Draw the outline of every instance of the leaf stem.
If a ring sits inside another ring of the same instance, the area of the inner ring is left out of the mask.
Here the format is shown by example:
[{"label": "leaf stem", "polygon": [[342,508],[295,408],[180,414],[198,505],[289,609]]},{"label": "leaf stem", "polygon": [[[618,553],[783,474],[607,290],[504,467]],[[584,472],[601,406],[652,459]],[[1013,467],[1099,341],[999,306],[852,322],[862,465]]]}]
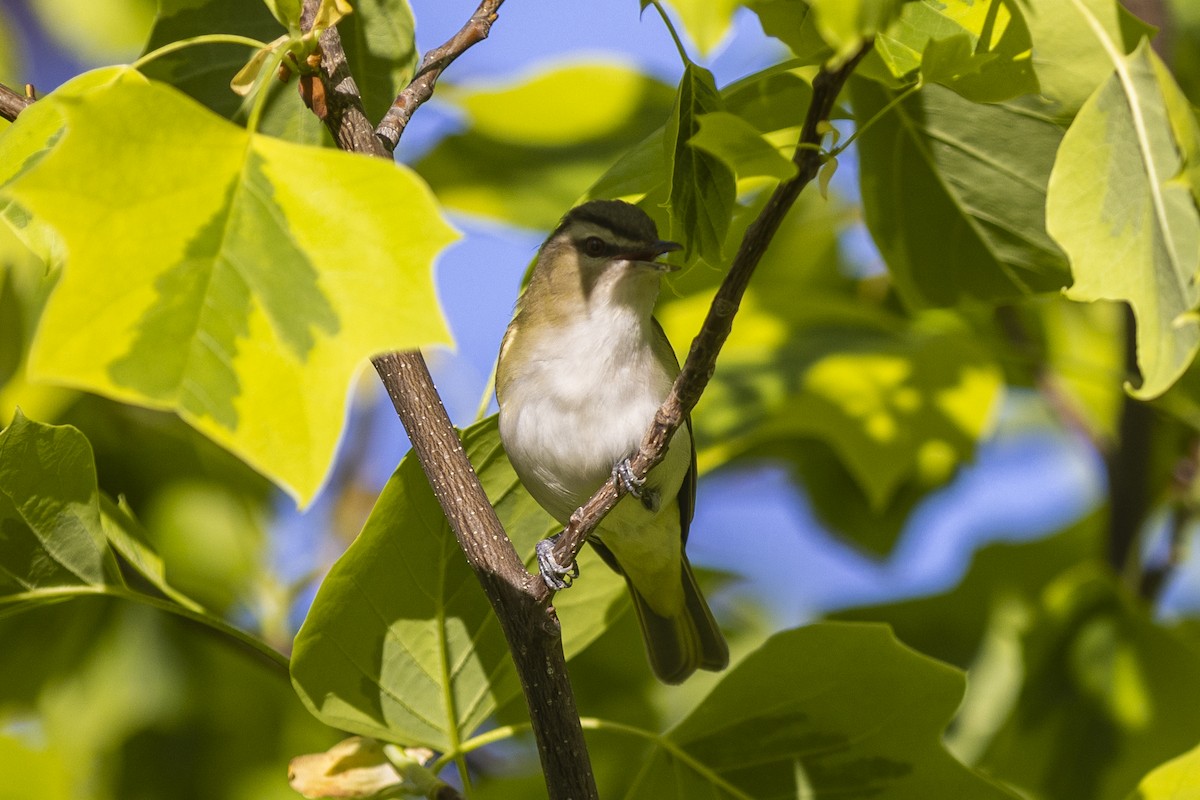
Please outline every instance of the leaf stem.
[{"label": "leaf stem", "polygon": [[197,611],[169,600],[159,598],[122,587],[107,585],[78,585],[38,589],[0,596],[0,608],[25,602],[29,603],[71,599],[89,596],[108,597],[140,603],[200,624],[224,636],[261,657],[270,665],[277,668],[286,679],[289,675],[289,658],[252,635],[233,626],[211,613],[201,610]]},{"label": "leaf stem", "polygon": [[656,8],[673,40],[681,58],[685,66],[695,64],[689,57],[680,37],[659,0],[651,0],[652,5]]},{"label": "leaf stem", "polygon": [[143,55],[133,62],[131,66],[137,69],[152,61],[176,51],[192,46],[217,43],[238,44],[257,49],[266,48],[267,44],[253,38],[234,34],[205,34],[171,42]]},{"label": "leaf stem", "polygon": [[843,152],[860,136],[868,130],[894,108],[923,87],[923,81],[919,80],[896,96],[867,121],[863,123],[839,146],[832,149],[829,154],[830,158],[835,158]]}]

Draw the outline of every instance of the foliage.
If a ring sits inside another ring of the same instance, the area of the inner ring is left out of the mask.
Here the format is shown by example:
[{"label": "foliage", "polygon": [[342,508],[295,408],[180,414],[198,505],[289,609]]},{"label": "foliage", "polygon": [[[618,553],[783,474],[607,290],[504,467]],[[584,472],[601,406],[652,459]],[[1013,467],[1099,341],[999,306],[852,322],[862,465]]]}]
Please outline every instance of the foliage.
[{"label": "foliage", "polygon": [[[1045,539],[983,548],[956,587],[840,612],[838,619],[785,629],[734,590],[714,604],[732,642],[733,666],[668,689],[643,664],[621,580],[586,552],[578,585],[554,600],[602,797],[1192,798],[1199,770],[1200,644],[1193,620],[1168,625],[1155,612],[1157,586],[1176,566],[1197,507],[1200,191],[1196,14],[1186,2],[1170,3],[1169,42],[1113,0],[612,0],[612,9],[667,30],[681,61],[675,88],[638,67],[597,58],[552,64],[499,85],[458,84],[448,68],[437,97],[461,122],[405,167],[337,152],[316,114],[310,65],[322,27],[337,26],[369,117],[376,122],[416,70],[415,18],[406,0],[321,0],[315,33],[301,30],[301,1],[163,0],[152,20],[146,3],[103,3],[65,24],[54,0],[30,4],[86,59],[118,60],[134,39],[148,44],[132,64],[84,71],[0,126],[0,629],[0,765],[7,797],[289,797],[288,760],[321,792],[435,794],[446,780],[473,797],[541,796],[526,710],[500,627],[411,453],[380,490],[356,472],[379,434],[347,409],[354,375],[373,353],[451,341],[434,287],[434,260],[455,239],[448,212],[543,231],[581,197],[620,197],[639,204],[683,250],[657,314],[680,354],[696,333],[728,264],[776,185],[797,173],[793,155],[819,67],[836,66],[871,40],[824,140],[824,171],[786,216],[753,278],[693,424],[701,472],[779,463],[807,492],[820,522],[851,547],[886,557],[918,507],[953,480],[1003,425],[1083,440],[1114,475],[1105,504]],[[501,448],[494,418],[479,419],[462,432],[463,446],[520,554],[555,528],[520,485]],[[776,58],[728,83],[713,77],[722,40],[745,27],[761,28]],[[0,9],[0,79],[19,83],[22,65],[10,10]],[[281,550],[317,550],[321,575],[288,573]],[[313,504],[305,545],[294,541],[295,507]],[[867,263],[850,245],[867,237],[882,263]],[[1164,565],[1151,543],[1156,530],[1172,542]]]}]

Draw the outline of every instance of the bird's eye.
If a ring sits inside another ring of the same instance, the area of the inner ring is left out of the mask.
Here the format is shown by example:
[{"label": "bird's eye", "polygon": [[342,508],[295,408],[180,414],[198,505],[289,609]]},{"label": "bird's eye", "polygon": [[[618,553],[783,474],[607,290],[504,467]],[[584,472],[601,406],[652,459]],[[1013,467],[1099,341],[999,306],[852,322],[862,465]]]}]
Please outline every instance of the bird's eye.
[{"label": "bird's eye", "polygon": [[603,254],[606,248],[603,240],[598,237],[592,236],[584,240],[584,250],[587,255],[595,257]]}]

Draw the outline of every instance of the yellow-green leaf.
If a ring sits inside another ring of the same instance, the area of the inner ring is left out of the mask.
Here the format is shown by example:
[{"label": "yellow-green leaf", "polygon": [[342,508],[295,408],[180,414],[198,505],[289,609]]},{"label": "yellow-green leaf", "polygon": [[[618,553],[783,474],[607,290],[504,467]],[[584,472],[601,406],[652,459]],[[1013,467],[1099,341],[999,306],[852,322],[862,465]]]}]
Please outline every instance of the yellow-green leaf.
[{"label": "yellow-green leaf", "polygon": [[1195,318],[1185,315],[1200,302],[1200,291],[1194,279],[1200,264],[1200,216],[1188,181],[1178,179],[1185,166],[1181,153],[1194,152],[1200,142],[1200,129],[1174,81],[1146,42],[1128,56],[1121,56],[1114,42],[1109,45],[1116,71],[1084,104],[1062,142],[1050,179],[1047,197],[1047,229],[1069,255],[1075,281],[1067,293],[1074,300],[1112,299],[1130,303],[1137,322],[1137,358],[1143,381],[1134,393],[1143,399],[1161,395],[1181,375],[1200,348],[1200,329]]},{"label": "yellow-green leaf", "polygon": [[[431,261],[453,235],[424,184],[405,169],[383,161],[287,143],[237,128],[165,85],[153,83],[131,70],[112,70],[109,81],[84,89],[73,83],[41,101],[61,115],[65,125],[53,149],[0,190],[60,233],[68,253],[64,275],[46,307],[30,358],[30,375],[135,403],[171,410],[305,502],[312,498],[327,472],[343,421],[350,378],[366,357],[382,350],[449,341],[432,286]],[[9,135],[0,140],[0,162],[5,159]]]},{"label": "yellow-green leaf", "polygon": [[1128,800],[1200,800],[1200,745],[1190,751],[1159,766],[1149,773],[1138,785],[1137,790],[1129,795]]}]

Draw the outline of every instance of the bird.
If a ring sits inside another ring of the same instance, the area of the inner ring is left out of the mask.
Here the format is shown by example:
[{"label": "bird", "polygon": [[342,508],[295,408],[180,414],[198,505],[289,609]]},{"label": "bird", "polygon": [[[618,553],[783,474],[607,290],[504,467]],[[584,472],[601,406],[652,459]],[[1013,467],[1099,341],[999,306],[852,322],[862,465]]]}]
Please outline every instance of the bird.
[{"label": "bird", "polygon": [[[562,524],[614,475],[628,491],[590,537],[588,542],[627,583],[653,673],[664,683],[680,684],[698,669],[719,671],[729,664],[729,648],[698,585],[684,549],[694,510],[697,472],[690,417],[671,442],[663,461],[642,480],[635,479],[628,463],[681,369],[672,346],[653,314],[663,274],[673,269],[658,258],[682,246],[659,238],[655,222],[639,207],[621,200],[592,200],[569,210],[539,249],[530,279],[503,338],[497,365],[496,384],[501,442],[520,481],[541,507]],[[542,576],[554,590],[569,585],[569,571],[554,563],[545,539],[538,547]]]}]

